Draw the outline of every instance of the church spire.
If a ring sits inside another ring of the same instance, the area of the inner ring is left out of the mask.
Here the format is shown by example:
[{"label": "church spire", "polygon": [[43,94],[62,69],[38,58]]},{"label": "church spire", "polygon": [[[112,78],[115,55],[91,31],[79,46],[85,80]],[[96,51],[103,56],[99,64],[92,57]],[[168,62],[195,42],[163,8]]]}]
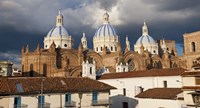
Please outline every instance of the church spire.
[{"label": "church spire", "polygon": [[128,36],[126,36],[126,47],[129,52],[130,50],[130,43],[128,39]]},{"label": "church spire", "polygon": [[142,35],[148,35],[148,28],[145,20],[144,23],[144,24],[142,28]]},{"label": "church spire", "polygon": [[63,16],[61,12],[61,10],[59,10],[58,15],[56,18],[56,26],[63,26],[64,25],[63,22]]}]

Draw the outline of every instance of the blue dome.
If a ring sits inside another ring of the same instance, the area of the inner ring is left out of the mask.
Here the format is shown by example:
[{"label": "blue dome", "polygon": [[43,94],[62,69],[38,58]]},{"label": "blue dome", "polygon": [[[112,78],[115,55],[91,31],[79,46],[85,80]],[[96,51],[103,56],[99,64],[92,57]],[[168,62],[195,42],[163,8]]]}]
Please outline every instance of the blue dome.
[{"label": "blue dome", "polygon": [[65,36],[70,36],[70,35],[67,29],[64,28],[64,26],[57,26],[53,28],[52,28],[47,35],[49,37],[55,37],[60,36],[64,37]]},{"label": "blue dome", "polygon": [[104,36],[102,37],[107,36],[116,36],[116,34],[115,30],[111,24],[110,23],[106,23],[102,25],[97,29],[97,30],[94,36],[94,37],[97,36],[95,37],[99,37]]},{"label": "blue dome", "polygon": [[153,38],[151,36],[147,35],[143,35],[137,40],[136,44],[154,44],[155,42]]}]

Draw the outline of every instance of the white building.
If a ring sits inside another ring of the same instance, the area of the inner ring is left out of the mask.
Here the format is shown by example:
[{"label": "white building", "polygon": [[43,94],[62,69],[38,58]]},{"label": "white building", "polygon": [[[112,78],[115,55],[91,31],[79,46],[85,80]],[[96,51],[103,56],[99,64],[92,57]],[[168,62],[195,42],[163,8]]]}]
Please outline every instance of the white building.
[{"label": "white building", "polygon": [[[111,108],[133,108],[137,106],[138,106],[138,100],[135,96],[144,91],[154,88],[181,88],[182,86],[182,80],[181,75],[185,70],[178,68],[176,69],[163,69],[139,71],[127,72],[119,73],[105,74],[101,76],[98,80],[102,82],[106,83],[113,86],[117,88],[116,90],[111,90],[110,98],[112,102]],[[172,101],[177,101],[175,100],[174,100]]]},{"label": "white building", "polygon": [[74,45],[72,37],[69,33],[67,29],[64,26],[63,17],[64,19],[63,15],[62,15],[60,10],[59,9],[59,13],[56,19],[56,27],[54,27],[52,28],[44,39],[44,49],[49,49],[49,48],[54,41],[55,44],[57,49],[59,47],[65,49],[71,49],[73,46]]},{"label": "white building", "polygon": [[200,63],[198,59],[198,64],[193,65],[193,70],[184,72],[182,75],[183,79],[183,85],[182,90],[183,88],[184,100],[185,98],[184,103],[186,107],[187,105],[187,108],[199,108],[200,106],[200,69],[199,71],[200,67],[199,69],[200,65],[199,65]]},{"label": "white building", "polygon": [[0,61],[0,76],[12,76],[12,69],[13,63],[9,61]]},{"label": "white building", "polygon": [[24,77],[16,77],[12,78],[1,78],[0,81],[0,108],[44,108],[42,107],[48,108],[52,108],[71,107],[75,108],[79,107],[84,108],[108,108],[111,103],[109,100],[109,93],[110,89],[115,89],[115,88],[104,83],[99,82],[88,78],[77,78],[55,77],[48,78],[36,77],[32,78]]},{"label": "white building", "polygon": [[184,102],[183,94],[181,88],[151,88],[153,89],[149,89],[141,93],[136,96],[138,100],[138,104],[137,108],[149,108],[147,107],[154,108],[184,108],[183,102]]}]

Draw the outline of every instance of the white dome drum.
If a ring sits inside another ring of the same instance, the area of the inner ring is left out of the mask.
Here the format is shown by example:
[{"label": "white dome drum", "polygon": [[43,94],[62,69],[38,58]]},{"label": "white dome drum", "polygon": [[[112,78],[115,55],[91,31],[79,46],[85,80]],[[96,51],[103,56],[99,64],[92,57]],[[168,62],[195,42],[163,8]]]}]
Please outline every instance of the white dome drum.
[{"label": "white dome drum", "polygon": [[103,15],[104,22],[103,25],[102,25],[97,29],[95,34],[93,38],[93,43],[94,51],[98,52],[99,53],[103,51],[103,47],[105,46],[106,47],[108,52],[116,52],[117,50],[118,39],[118,35],[117,35],[115,30],[113,26],[109,23],[109,16],[107,12]]}]

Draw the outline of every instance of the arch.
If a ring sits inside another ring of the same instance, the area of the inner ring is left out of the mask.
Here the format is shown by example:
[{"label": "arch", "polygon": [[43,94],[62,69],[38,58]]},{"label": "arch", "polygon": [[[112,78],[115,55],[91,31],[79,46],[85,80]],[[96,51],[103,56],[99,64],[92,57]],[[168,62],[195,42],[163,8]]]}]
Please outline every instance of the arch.
[{"label": "arch", "polygon": [[71,70],[69,76],[76,77],[81,77],[82,75],[82,66],[77,66],[79,67],[75,67],[71,69],[69,70]]},{"label": "arch", "polygon": [[[65,63],[71,66],[75,66],[79,65],[78,62],[78,57],[75,53],[70,50],[68,50],[63,54],[64,55],[62,56],[67,58],[66,61],[63,62],[67,62]],[[73,61],[73,62],[72,63],[72,61]]]},{"label": "arch", "polygon": [[128,52],[124,54],[123,58],[126,64],[127,62],[128,64],[128,61],[132,60],[133,63],[134,61],[135,69],[133,70],[145,70],[146,68],[146,66],[144,58],[139,54],[135,52]]},{"label": "arch", "polygon": [[103,60],[101,56],[97,53],[93,51],[89,52],[88,52],[87,56],[91,57],[92,58],[93,58],[96,63],[97,68],[98,70],[98,68],[103,66]]}]

